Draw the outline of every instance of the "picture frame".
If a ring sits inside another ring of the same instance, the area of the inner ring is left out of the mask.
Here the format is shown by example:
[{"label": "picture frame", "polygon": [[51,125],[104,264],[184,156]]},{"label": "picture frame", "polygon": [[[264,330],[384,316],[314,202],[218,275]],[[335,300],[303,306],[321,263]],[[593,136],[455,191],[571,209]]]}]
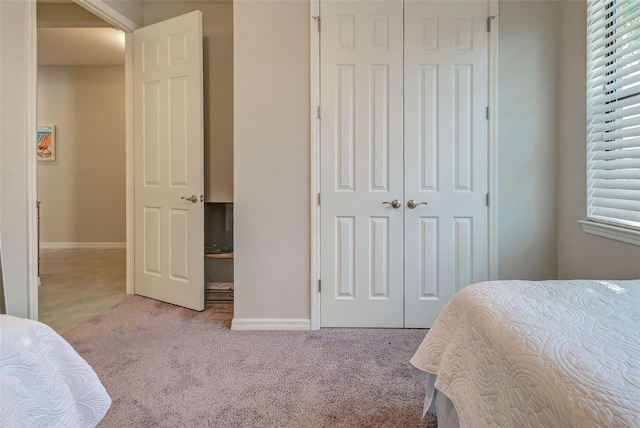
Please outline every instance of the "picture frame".
[{"label": "picture frame", "polygon": [[37,161],[47,161],[51,162],[56,160],[56,151],[57,147],[56,134],[56,125],[39,125],[37,129]]}]

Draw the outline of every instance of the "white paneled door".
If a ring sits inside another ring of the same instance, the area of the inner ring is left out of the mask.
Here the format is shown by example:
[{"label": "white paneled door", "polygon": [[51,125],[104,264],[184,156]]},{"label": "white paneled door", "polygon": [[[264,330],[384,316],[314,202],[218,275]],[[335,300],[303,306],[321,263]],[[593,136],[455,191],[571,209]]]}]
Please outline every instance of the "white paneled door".
[{"label": "white paneled door", "polygon": [[135,293],[196,310],[204,310],[203,250],[204,246],[203,163],[203,76],[201,12],[197,11],[134,31],[134,47],[135,221]]},{"label": "white paneled door", "polygon": [[487,151],[488,62],[487,1],[325,1],[321,3],[321,104],[321,326],[353,327],[430,327],[446,302],[462,287],[488,278]]},{"label": "white paneled door", "polygon": [[403,193],[403,25],[402,2],[322,1],[321,61],[322,65],[321,97],[323,111],[321,125],[321,163],[322,167],[321,190],[321,277],[323,285],[321,296],[321,326],[388,327],[403,327],[403,319]]}]

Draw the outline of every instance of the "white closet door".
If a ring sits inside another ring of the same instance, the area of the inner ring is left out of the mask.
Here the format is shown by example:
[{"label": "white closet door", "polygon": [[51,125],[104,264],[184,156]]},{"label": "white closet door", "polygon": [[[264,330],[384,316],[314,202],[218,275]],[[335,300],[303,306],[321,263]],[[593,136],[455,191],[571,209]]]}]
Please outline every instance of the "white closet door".
[{"label": "white closet door", "polygon": [[[321,1],[321,100],[323,111],[321,126],[321,280],[321,326],[401,327],[429,327],[454,293],[470,283],[488,279],[487,143],[488,65],[487,1],[413,1],[365,2]],[[397,209],[381,204],[395,199],[402,203]]]},{"label": "white closet door", "polygon": [[484,1],[406,1],[405,6],[405,41],[404,45],[405,77],[404,85],[405,103],[405,199],[427,204],[405,209],[405,327],[429,327],[455,292],[468,285],[488,278],[488,210],[486,203],[488,169],[487,130],[486,108],[488,104],[488,36],[487,29],[488,3]]},{"label": "white closet door", "polygon": [[382,202],[403,201],[403,60],[403,1],[322,1],[321,64],[322,84],[321,161],[322,165],[321,238],[321,325],[351,327],[403,327],[403,205],[396,209]]}]

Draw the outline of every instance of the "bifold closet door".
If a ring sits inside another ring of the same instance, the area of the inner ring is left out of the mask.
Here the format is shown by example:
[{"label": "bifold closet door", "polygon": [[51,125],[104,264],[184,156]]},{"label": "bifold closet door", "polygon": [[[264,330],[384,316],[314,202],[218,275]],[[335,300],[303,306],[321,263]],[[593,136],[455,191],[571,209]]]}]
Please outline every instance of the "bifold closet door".
[{"label": "bifold closet door", "polygon": [[404,164],[406,200],[425,204],[409,208],[405,203],[405,327],[430,327],[443,307],[457,291],[468,285],[488,278],[488,210],[486,199],[488,188],[487,108],[488,104],[488,37],[487,28],[488,2],[474,1],[405,1],[404,84],[405,103]]},{"label": "bifold closet door", "polygon": [[[321,146],[321,230],[321,326],[326,327],[400,327],[404,326],[403,215],[403,7],[402,1],[322,1],[321,66],[322,139]],[[387,203],[395,200],[400,204],[397,209]]]}]

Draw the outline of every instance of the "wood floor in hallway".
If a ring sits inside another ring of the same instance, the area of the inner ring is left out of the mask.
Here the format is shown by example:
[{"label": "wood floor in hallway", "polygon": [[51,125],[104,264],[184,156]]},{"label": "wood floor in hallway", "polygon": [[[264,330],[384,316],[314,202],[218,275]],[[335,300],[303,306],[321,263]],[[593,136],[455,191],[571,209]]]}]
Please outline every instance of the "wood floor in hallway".
[{"label": "wood floor in hallway", "polygon": [[39,320],[53,328],[59,334],[63,333],[129,298],[126,292],[126,255],[124,249],[47,249],[40,252],[40,277],[41,285],[38,289],[39,313]]}]

